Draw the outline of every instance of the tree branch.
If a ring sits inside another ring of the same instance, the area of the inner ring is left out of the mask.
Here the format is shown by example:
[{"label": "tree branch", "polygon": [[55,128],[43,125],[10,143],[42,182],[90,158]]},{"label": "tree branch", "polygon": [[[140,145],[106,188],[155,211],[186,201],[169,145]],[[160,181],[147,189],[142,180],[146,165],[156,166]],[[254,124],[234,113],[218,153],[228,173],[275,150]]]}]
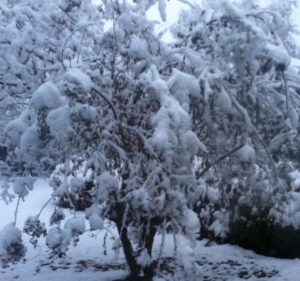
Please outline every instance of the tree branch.
[{"label": "tree branch", "polygon": [[215,161],[211,163],[207,164],[209,165],[205,167],[201,172],[197,173],[196,174],[197,179],[198,179],[204,175],[209,169],[220,162],[228,157],[232,154],[237,151],[245,145],[243,144],[241,144],[220,157]]},{"label": "tree branch", "polygon": [[94,87],[91,89],[101,96],[104,101],[105,99],[105,101],[111,109],[113,113],[115,119],[117,120],[118,118],[117,113],[112,103],[106,95],[102,93]]}]

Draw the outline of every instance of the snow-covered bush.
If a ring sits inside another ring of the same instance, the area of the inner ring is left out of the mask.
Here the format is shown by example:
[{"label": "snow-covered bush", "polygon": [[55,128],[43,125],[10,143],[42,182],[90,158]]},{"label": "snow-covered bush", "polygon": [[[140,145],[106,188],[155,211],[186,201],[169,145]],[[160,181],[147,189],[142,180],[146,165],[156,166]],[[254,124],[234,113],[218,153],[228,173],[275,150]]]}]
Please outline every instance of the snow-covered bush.
[{"label": "snow-covered bush", "polygon": [[53,254],[59,256],[57,257],[61,257],[64,256],[66,252],[71,241],[71,235],[70,231],[62,229],[58,227],[54,227],[50,229],[49,230],[46,237],[46,242],[47,246],[51,249]]},{"label": "snow-covered bush", "polygon": [[36,247],[38,240],[39,237],[43,235],[44,237],[47,233],[47,229],[46,231],[45,223],[43,223],[39,220],[38,216],[30,216],[32,217],[28,217],[24,225],[23,231],[30,236],[31,236],[30,242]]},{"label": "snow-covered bush", "polygon": [[249,248],[254,250],[261,254],[279,257],[282,258],[296,258],[300,256],[299,248],[300,244],[299,233],[300,235],[299,218],[299,214],[300,198],[297,189],[299,185],[299,172],[296,170],[289,174],[290,189],[282,193],[273,194],[268,203],[267,204],[265,199],[261,201],[265,204],[258,208],[254,208],[250,205],[243,205],[239,206],[239,218],[231,223],[229,238],[230,242],[236,243],[246,248]]},{"label": "snow-covered bush", "polygon": [[3,264],[6,264],[10,262],[15,262],[19,260],[24,256],[25,252],[25,246],[23,245],[22,238],[22,234],[20,230],[19,229],[15,227],[13,223],[6,225],[0,232],[0,259]]},{"label": "snow-covered bush", "polygon": [[[289,174],[299,166],[297,155],[299,155],[299,100],[297,92],[299,78],[290,63],[295,48],[291,34],[293,30],[289,21],[289,14],[294,1],[277,1],[271,6],[264,9],[253,3],[243,2],[239,4],[233,4],[229,1],[219,1],[218,4],[207,2],[201,6],[182,13],[179,23],[171,29],[176,40],[173,46],[171,59],[174,67],[195,77],[200,85],[200,96],[194,98],[190,110],[194,132],[205,145],[208,153],[200,159],[195,169],[199,183],[200,197],[195,209],[199,215],[201,223],[201,236],[221,241],[233,241],[233,235],[241,235],[245,231],[240,227],[240,234],[236,233],[235,225],[253,220],[255,216],[264,216],[274,227],[274,208],[278,210],[277,206],[282,206],[279,212],[281,217],[285,215],[286,206],[290,204],[292,196]],[[284,227],[284,222],[275,222]]]}]

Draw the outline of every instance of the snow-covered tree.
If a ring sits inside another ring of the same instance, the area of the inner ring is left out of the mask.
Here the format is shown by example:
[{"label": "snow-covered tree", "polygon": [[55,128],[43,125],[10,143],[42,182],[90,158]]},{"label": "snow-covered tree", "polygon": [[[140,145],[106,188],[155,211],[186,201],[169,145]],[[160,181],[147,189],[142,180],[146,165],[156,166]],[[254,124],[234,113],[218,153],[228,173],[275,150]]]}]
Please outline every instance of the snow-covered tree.
[{"label": "snow-covered tree", "polygon": [[33,93],[40,85],[49,80],[55,80],[65,71],[68,66],[81,65],[83,61],[90,57],[91,49],[95,56],[95,51],[94,47],[99,35],[102,31],[102,24],[99,17],[99,13],[94,5],[88,0],[72,1],[68,0],[50,1],[39,1],[33,0],[17,1],[5,0],[0,2],[0,18],[1,22],[0,43],[0,87],[1,91],[0,98],[0,107],[1,111],[0,124],[0,143],[6,142],[3,134],[3,130],[8,121],[15,118],[26,106]]},{"label": "snow-covered tree", "polygon": [[[85,230],[85,219],[89,221],[91,231],[105,230],[107,220],[115,226],[119,235],[114,244],[115,250],[123,249],[133,280],[139,280],[142,276],[151,279],[161,254],[154,256],[152,250],[155,234],[161,234],[163,247],[166,233],[183,234],[192,241],[199,235],[200,229],[222,240],[232,231],[232,224],[238,219],[243,219],[242,208],[249,208],[252,215],[267,210],[270,219],[280,221],[287,216],[282,209],[299,188],[297,171],[289,173],[298,168],[299,138],[298,134],[299,88],[295,82],[299,76],[290,65],[290,55],[293,49],[288,21],[277,22],[288,9],[280,7],[273,10],[258,8],[253,1],[235,5],[222,1],[201,8],[197,6],[182,15],[179,23],[172,28],[176,43],[168,46],[154,35],[155,24],[145,17],[147,10],[157,2],[162,19],[166,18],[164,1],[143,0],[130,3],[126,1],[104,1],[98,10],[108,29],[98,29],[97,38],[89,43],[77,54],[78,47],[70,48],[70,58],[66,59],[69,39],[74,38],[74,46],[80,46],[81,25],[68,35],[62,47],[60,61],[62,71],[40,82],[29,97],[27,105],[18,118],[6,126],[7,145],[18,161],[24,161],[24,172],[41,175],[52,172],[49,183],[53,188],[52,199],[66,198],[74,210],[74,200],[87,186],[92,205],[85,208],[85,218],[73,212],[72,218],[66,218],[62,209],[57,206],[50,220],[52,228],[47,231],[46,242],[55,255],[63,256],[72,240],[76,243]],[[46,234],[46,230],[38,215],[27,220],[23,231],[31,235],[34,246],[38,237]],[[32,188],[33,179],[25,174],[16,179],[13,190],[19,200],[24,199]],[[198,279],[197,266],[192,262],[182,261],[188,280]],[[63,15],[80,8],[82,1],[64,1]],[[8,183],[3,187],[2,198],[8,201],[12,196]],[[21,238],[14,226],[10,224],[5,231],[15,231],[15,242],[19,247]],[[3,255],[9,252],[3,248]]]},{"label": "snow-covered tree", "polygon": [[291,189],[289,172],[298,168],[299,142],[299,86],[296,81],[300,81],[297,72],[289,65],[294,49],[292,34],[293,30],[289,22],[292,1],[275,1],[272,6],[262,9],[252,1],[245,1],[239,5],[234,5],[225,0],[217,3],[208,3],[202,7],[197,7],[182,14],[181,19],[177,25],[173,27],[173,33],[177,40],[174,44],[172,62],[174,67],[192,75],[200,82],[201,96],[193,103],[190,112],[193,124],[193,130],[205,145],[208,151],[207,157],[201,159],[197,174],[204,184],[199,186],[203,192],[196,208],[200,216],[203,234],[224,239],[226,234],[230,234],[230,225],[238,219],[243,219],[242,208],[248,208],[248,213],[259,214],[288,198],[288,193]]},{"label": "snow-covered tree", "polygon": [[[105,19],[111,21],[112,27],[103,33],[99,41],[100,50],[93,60],[97,68],[91,63],[88,69],[70,68],[57,81],[45,83],[34,92],[27,108],[15,123],[26,119],[28,123],[23,131],[14,138],[15,129],[9,139],[18,155],[39,173],[46,167],[42,164],[52,162],[58,164],[51,178],[54,198],[75,196],[84,188],[86,180],[92,184],[91,193],[93,205],[84,212],[92,230],[104,229],[103,220],[106,219],[114,223],[120,236],[115,242],[115,249],[122,247],[133,279],[138,280],[141,274],[151,279],[159,257],[151,255],[155,234],[159,231],[163,236],[162,248],[167,230],[177,234],[184,234],[192,240],[196,238],[199,231],[199,221],[192,208],[198,196],[193,161],[198,152],[206,153],[205,147],[191,129],[191,121],[189,115],[190,97],[199,95],[200,89],[196,80],[192,77],[176,71],[169,77],[161,76],[158,69],[160,64],[167,56],[163,45],[154,35],[154,24],[146,19],[145,12],[156,1],[141,1],[132,5],[125,2],[105,2],[101,9]],[[76,238],[85,231],[83,218],[75,215],[66,221],[63,228],[59,227],[63,216],[60,210],[56,208],[51,222],[56,225],[47,232],[47,244],[55,254],[63,255],[72,239]],[[45,231],[37,216],[26,221],[25,231],[33,236],[33,241]],[[20,180],[15,192],[21,198],[25,197],[30,186]],[[185,93],[177,96],[172,93],[174,85],[183,82],[186,87]],[[163,8],[159,7],[163,16]],[[189,270],[193,270],[189,264]]]}]

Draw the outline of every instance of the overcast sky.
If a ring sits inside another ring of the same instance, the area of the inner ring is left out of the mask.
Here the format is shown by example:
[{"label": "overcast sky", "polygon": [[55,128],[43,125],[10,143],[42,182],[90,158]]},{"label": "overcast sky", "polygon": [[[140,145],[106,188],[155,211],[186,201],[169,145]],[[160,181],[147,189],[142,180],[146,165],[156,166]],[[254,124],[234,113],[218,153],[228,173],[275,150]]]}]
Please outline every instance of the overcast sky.
[{"label": "overcast sky", "polygon": [[[161,29],[162,28],[167,25],[172,25],[170,24],[176,23],[177,20],[181,9],[189,9],[188,5],[185,4],[177,0],[171,0],[167,1],[167,23],[161,25]],[[297,1],[299,1],[299,5],[298,6],[294,11],[291,19],[293,24],[294,24],[299,32],[300,34],[300,0]],[[157,7],[157,6],[153,7],[152,7],[148,13],[149,18],[161,21]],[[273,1],[271,0],[262,0],[260,1],[262,6],[267,6]],[[297,42],[298,45],[300,45],[300,35],[296,35],[295,38]],[[201,2],[201,0],[193,0],[189,2],[195,3],[200,2]],[[216,0],[211,0],[214,1],[218,1]]]},{"label": "overcast sky", "polygon": [[[168,1],[167,2],[167,23],[162,23],[159,28],[161,29],[174,23],[176,23],[179,14],[181,9],[189,9],[188,5],[184,4],[181,2],[177,0],[170,0]],[[300,0],[297,0],[299,3],[298,7],[294,10],[292,17],[292,22],[296,27],[299,32],[300,33]],[[148,13],[149,18],[153,19],[153,20],[161,21],[158,10],[157,5],[153,7],[152,7]],[[262,5],[262,6],[266,6],[270,4],[273,0],[262,0],[260,1]],[[298,35],[295,36],[298,46],[300,46],[300,34]],[[201,0],[189,0],[192,2],[197,3],[201,2]],[[95,3],[99,3],[102,1],[100,0],[91,0]],[[211,0],[214,1],[219,1],[217,0]],[[168,37],[167,40],[169,39]]]}]

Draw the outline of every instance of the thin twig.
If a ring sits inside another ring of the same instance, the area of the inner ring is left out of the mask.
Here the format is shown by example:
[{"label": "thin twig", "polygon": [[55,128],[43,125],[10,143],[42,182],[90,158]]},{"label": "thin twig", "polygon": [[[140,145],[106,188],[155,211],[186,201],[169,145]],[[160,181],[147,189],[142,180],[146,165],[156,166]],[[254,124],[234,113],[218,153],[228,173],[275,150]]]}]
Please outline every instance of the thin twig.
[{"label": "thin twig", "polygon": [[284,71],[282,71],[282,76],[284,83],[284,88],[286,99],[286,112],[288,118],[289,112],[289,96],[287,82],[286,77]]},{"label": "thin twig", "polygon": [[39,217],[45,208],[53,199],[53,197],[49,198],[51,199],[48,199],[42,207],[37,216],[39,219]]},{"label": "thin twig", "polygon": [[197,179],[198,179],[204,175],[209,169],[220,162],[228,157],[232,154],[240,149],[245,145],[243,144],[242,144],[238,146],[233,149],[220,157],[215,161],[211,163],[210,163],[199,173],[197,173]]},{"label": "thin twig", "polygon": [[84,25],[83,25],[77,28],[72,32],[69,34],[64,43],[62,47],[61,56],[62,54],[62,62],[64,69],[65,67],[65,66],[63,62],[64,60],[64,54],[65,48],[67,44],[67,43],[72,36],[81,29],[91,26],[95,25],[93,24],[95,23],[89,23]]},{"label": "thin twig", "polygon": [[94,87],[91,89],[93,90],[102,97],[109,106],[111,109],[113,113],[115,119],[117,120],[118,118],[117,113],[112,103],[106,95],[102,93],[97,89]]},{"label": "thin twig", "polygon": [[19,195],[16,207],[14,214],[14,226],[16,226],[17,218],[18,211],[20,203],[21,198]]}]

